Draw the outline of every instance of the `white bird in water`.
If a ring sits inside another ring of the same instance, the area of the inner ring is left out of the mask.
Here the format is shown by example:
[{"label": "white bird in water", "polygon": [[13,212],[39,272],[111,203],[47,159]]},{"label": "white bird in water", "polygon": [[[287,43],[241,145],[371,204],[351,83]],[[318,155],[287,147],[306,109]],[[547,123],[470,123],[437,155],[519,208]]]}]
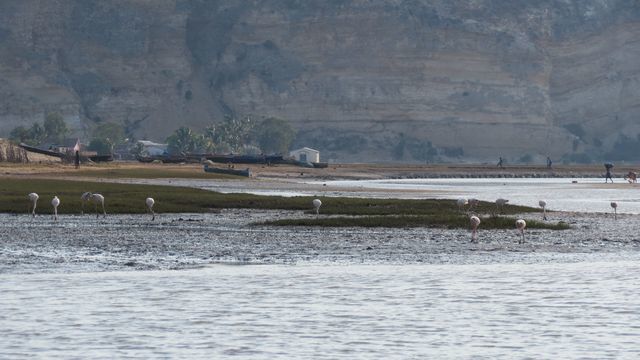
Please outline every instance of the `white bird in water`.
[{"label": "white bird in water", "polygon": [[153,210],[153,206],[155,202],[153,198],[149,197],[147,198],[146,198],[145,202],[148,212],[150,212],[152,215],[152,221],[155,220],[155,213]]},{"label": "white bird in water", "polygon": [[477,229],[481,222],[479,218],[478,217],[474,215],[469,218],[472,229],[472,237],[471,241],[474,242],[478,241],[477,240]]},{"label": "white bird in water", "polygon": [[106,219],[106,213],[104,203],[105,200],[103,195],[99,194],[91,194],[91,201],[95,204],[96,218],[99,218],[98,211],[98,204],[102,204],[103,215]]},{"label": "white bird in water", "polygon": [[546,205],[547,205],[545,201],[544,200],[540,200],[539,202],[539,206],[542,208],[543,212],[543,220],[547,220],[546,213]]},{"label": "white bird in water", "polygon": [[85,203],[88,203],[91,199],[92,193],[90,192],[84,192],[81,196],[81,214],[84,215],[84,211]]},{"label": "white bird in water", "polygon": [[508,199],[500,198],[498,198],[495,202],[498,210],[501,214],[502,213],[502,209],[509,201]]},{"label": "white bird in water", "polygon": [[313,207],[315,208],[316,213],[317,217],[319,214],[319,210],[322,204],[321,200],[319,199],[314,199],[312,202]]},{"label": "white bird in water", "polygon": [[517,229],[521,232],[521,237],[522,235],[521,241],[518,242],[524,244],[525,240],[525,238],[524,231],[526,227],[526,223],[525,220],[521,219],[518,219],[515,224]]},{"label": "white bird in water", "polygon": [[29,193],[28,196],[29,202],[30,200],[30,205],[32,217],[35,217],[35,212],[37,204],[38,198],[39,200],[39,195],[36,193]]},{"label": "white bird in water", "polygon": [[57,209],[60,204],[60,199],[56,196],[55,195],[51,202],[51,206],[52,204],[54,215],[53,213],[54,220],[58,221],[58,214]]},{"label": "white bird in water", "polygon": [[613,208],[614,212],[614,220],[617,220],[617,210],[618,204],[615,202],[611,202],[610,205]]}]

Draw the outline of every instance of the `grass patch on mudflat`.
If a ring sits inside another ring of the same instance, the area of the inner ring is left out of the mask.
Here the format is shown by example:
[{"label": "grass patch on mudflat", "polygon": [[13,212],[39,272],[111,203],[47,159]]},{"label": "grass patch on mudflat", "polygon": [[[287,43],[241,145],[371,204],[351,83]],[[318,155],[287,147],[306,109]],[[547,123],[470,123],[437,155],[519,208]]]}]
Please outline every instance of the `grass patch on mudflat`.
[{"label": "grass patch on mudflat", "polygon": [[[61,204],[57,211],[62,214],[79,214],[81,210],[80,195],[86,191],[102,194],[105,198],[105,206],[108,214],[133,214],[146,212],[144,202],[147,197],[153,197],[156,202],[154,210],[159,213],[206,213],[229,208],[300,210],[312,213],[311,197],[293,197],[263,196],[247,194],[224,194],[192,188],[168,186],[109,183],[101,182],[42,179],[2,178],[0,182],[0,212],[11,213],[27,213],[28,204],[27,193],[36,192],[40,195],[37,212],[41,214],[51,213],[52,209],[50,202],[54,195],[60,198]],[[341,227],[350,226],[373,227],[428,227],[469,228],[469,221],[465,214],[461,213],[453,200],[412,200],[345,198],[329,198],[321,197],[323,204],[320,213],[338,215],[330,218],[313,216],[303,219],[288,219],[265,223],[269,225],[292,226],[322,226]],[[482,218],[481,228],[514,228],[515,218],[489,216]],[[540,211],[534,208],[514,206],[504,206],[503,213],[510,214]],[[478,213],[494,213],[495,205],[491,203],[481,203],[476,209]],[[528,228],[554,228],[552,224],[527,220]],[[91,212],[94,207],[90,203],[84,211]],[[556,229],[566,228],[556,223]]]},{"label": "grass patch on mudflat", "polygon": [[[0,212],[11,213],[19,213],[26,212],[28,206],[27,193],[36,192],[40,196],[37,211],[43,213],[50,212],[52,208],[50,202],[54,195],[60,197],[61,203],[58,209],[59,213],[81,213],[81,194],[86,191],[102,194],[105,198],[105,205],[107,213],[125,213],[132,214],[147,212],[144,204],[146,197],[153,197],[156,202],[154,210],[160,213],[175,213],[188,212],[199,213],[210,212],[216,209],[225,208],[286,209],[298,209],[309,208],[306,202],[310,203],[311,199],[290,199],[279,197],[256,196],[247,194],[224,194],[198,189],[182,187],[151,185],[127,184],[49,179],[36,179],[2,178],[0,182]],[[93,210],[93,204],[88,206]]]},{"label": "grass patch on mudflat", "polygon": [[[286,226],[333,227],[377,227],[400,228],[427,227],[434,228],[470,228],[469,219],[465,216],[459,215],[455,216],[437,215],[421,215],[415,216],[403,215],[401,216],[378,216],[344,217],[310,218],[284,219],[263,222],[259,225]],[[481,223],[480,228],[485,229],[508,229],[515,228],[515,224],[516,218],[508,217],[498,217],[491,216],[481,218]],[[563,230],[570,229],[569,225],[563,222],[555,223],[548,223],[531,220],[526,220],[527,224],[527,228],[538,229],[542,229]]]}]

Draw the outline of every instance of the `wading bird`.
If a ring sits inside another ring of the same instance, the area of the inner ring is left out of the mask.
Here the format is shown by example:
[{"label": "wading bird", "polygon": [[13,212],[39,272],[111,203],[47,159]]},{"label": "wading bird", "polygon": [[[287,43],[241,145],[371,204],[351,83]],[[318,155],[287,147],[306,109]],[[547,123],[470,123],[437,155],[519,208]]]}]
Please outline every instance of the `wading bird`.
[{"label": "wading bird", "polygon": [[36,193],[29,193],[28,195],[28,199],[29,199],[32,217],[35,217],[35,212],[37,204],[38,198],[39,200],[39,195]]},{"label": "wading bird", "polygon": [[540,200],[539,202],[539,206],[542,208],[543,212],[543,220],[547,220],[546,213],[546,202],[544,200]]},{"label": "wading bird", "polygon": [[614,220],[617,220],[617,210],[618,204],[615,202],[611,202],[610,205],[613,209],[614,213]]},{"label": "wading bird", "polygon": [[507,199],[499,198],[495,201],[497,209],[499,213],[502,213],[503,207],[510,201]]},{"label": "wading bird", "polygon": [[84,211],[85,203],[88,203],[91,199],[92,193],[90,192],[84,192],[81,196],[81,214],[84,215]]},{"label": "wading bird", "polygon": [[155,220],[155,214],[153,210],[153,206],[155,202],[153,198],[149,197],[147,198],[146,198],[145,202],[148,212],[150,212],[152,215],[152,221]]},{"label": "wading bird", "polygon": [[518,242],[524,244],[525,240],[525,238],[524,231],[526,227],[526,223],[525,220],[521,219],[518,219],[515,224],[517,229],[520,231],[522,238],[521,236],[521,241]]},{"label": "wading bird", "polygon": [[321,200],[319,199],[314,199],[312,202],[313,207],[315,208],[316,213],[317,217],[319,214],[319,210],[322,204]]},{"label": "wading bird", "polygon": [[99,194],[91,194],[91,200],[95,205],[96,218],[99,218],[98,209],[98,204],[101,204],[103,212],[103,217],[107,218],[106,217],[106,213],[104,203],[105,200],[103,195]]},{"label": "wading bird", "polygon": [[464,198],[461,198],[457,199],[456,203],[458,207],[461,212],[464,212],[464,207],[468,204],[468,200]]},{"label": "wading bird", "polygon": [[468,211],[470,212],[476,207],[479,205],[479,200],[474,198],[470,198],[469,200],[468,198],[468,203],[469,207]]},{"label": "wading bird", "polygon": [[31,194],[27,195],[29,198],[29,209],[31,213],[31,216],[36,217],[36,206],[38,203],[38,198],[41,198],[35,193],[29,193]]},{"label": "wading bird", "polygon": [[480,220],[477,216],[474,215],[469,218],[472,229],[472,237],[471,241],[473,242],[477,242],[477,233],[478,225],[479,227],[481,221]]},{"label": "wading bird", "polygon": [[58,214],[57,209],[60,204],[60,199],[56,196],[55,195],[51,202],[51,204],[53,208],[53,216],[54,220],[58,221]]}]

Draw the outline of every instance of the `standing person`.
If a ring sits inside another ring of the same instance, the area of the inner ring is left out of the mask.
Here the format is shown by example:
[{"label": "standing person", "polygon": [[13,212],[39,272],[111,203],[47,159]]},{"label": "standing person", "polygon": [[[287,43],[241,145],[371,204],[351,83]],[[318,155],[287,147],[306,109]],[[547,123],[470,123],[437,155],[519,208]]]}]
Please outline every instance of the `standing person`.
[{"label": "standing person", "polygon": [[609,163],[605,163],[604,165],[606,170],[605,179],[605,183],[609,182],[608,181],[609,178],[613,184],[613,181],[611,173],[611,169],[613,168],[613,164]]},{"label": "standing person", "polygon": [[78,169],[80,165],[80,157],[79,153],[80,147],[79,139],[77,139],[77,141],[74,147],[75,157],[75,168]]},{"label": "standing person", "polygon": [[548,158],[547,156],[547,168],[550,169],[552,168],[552,161],[549,156]]},{"label": "standing person", "polygon": [[501,157],[499,157],[499,160],[497,164],[498,167],[503,168],[503,158]]}]

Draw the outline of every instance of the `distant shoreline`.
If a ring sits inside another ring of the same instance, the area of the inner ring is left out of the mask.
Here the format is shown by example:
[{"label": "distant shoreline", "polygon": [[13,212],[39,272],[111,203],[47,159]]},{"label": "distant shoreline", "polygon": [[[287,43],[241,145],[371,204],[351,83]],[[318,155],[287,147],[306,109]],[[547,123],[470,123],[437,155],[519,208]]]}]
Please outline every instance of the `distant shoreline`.
[{"label": "distant shoreline", "polygon": [[[309,181],[338,180],[424,179],[439,178],[604,178],[604,169],[602,165],[558,165],[549,170],[546,166],[508,165],[501,169],[493,164],[373,164],[352,163],[354,164],[331,164],[326,168],[306,168],[289,165],[235,164],[236,169],[250,168],[254,179],[288,180],[301,179]],[[199,179],[214,178],[218,180],[235,180],[235,177],[214,176],[206,175],[201,164],[149,164],[127,161],[82,165],[78,171],[71,165],[55,163],[39,163],[17,164],[0,163],[1,176],[22,176],[48,178],[66,178],[75,177],[87,179],[96,178],[100,179],[153,178],[195,178]],[[630,171],[640,172],[640,165],[624,164],[614,167],[613,172],[614,177],[621,178]],[[222,167],[227,164],[218,164]]]}]

